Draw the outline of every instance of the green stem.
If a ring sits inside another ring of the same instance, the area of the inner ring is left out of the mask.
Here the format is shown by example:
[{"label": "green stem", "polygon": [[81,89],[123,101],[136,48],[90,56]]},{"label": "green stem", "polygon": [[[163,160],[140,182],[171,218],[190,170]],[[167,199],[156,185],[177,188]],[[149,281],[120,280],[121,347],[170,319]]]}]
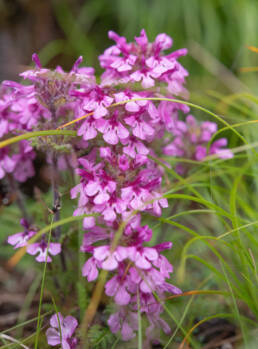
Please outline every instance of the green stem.
[{"label": "green stem", "polygon": [[41,331],[41,322],[40,320],[42,303],[43,299],[43,295],[44,291],[45,281],[47,266],[48,255],[50,242],[51,240],[51,236],[53,224],[53,216],[52,219],[50,226],[50,229],[48,237],[47,247],[46,256],[43,269],[42,281],[41,285],[40,296],[38,312],[37,326],[36,331],[36,335],[35,344],[34,348],[36,349],[38,348],[40,329]]},{"label": "green stem", "polygon": [[246,144],[248,144],[248,143],[244,137],[237,131],[226,121],[220,116],[203,107],[190,102],[187,102],[183,100],[176,99],[164,97],[145,97],[143,98],[135,98],[124,101],[118,102],[111,105],[110,107],[114,107],[120,105],[130,102],[135,101],[145,100],[156,101],[165,101],[170,102],[187,105],[188,106],[202,111],[210,115],[221,122],[221,123],[225,125],[233,132]]},{"label": "green stem", "polygon": [[76,131],[68,130],[49,130],[45,131],[36,131],[30,132],[17,136],[10,138],[1,142],[0,143],[0,148],[2,148],[11,144],[18,142],[22,140],[30,139],[31,138],[43,136],[58,135],[77,136],[77,132]]},{"label": "green stem", "polygon": [[77,216],[73,216],[66,218],[63,219],[53,223],[47,226],[42,229],[34,236],[28,241],[29,245],[31,243],[33,243],[38,240],[39,237],[45,233],[49,232],[51,230],[68,223],[75,221],[80,220],[86,217],[92,216],[96,216],[99,214],[85,214],[83,215]]}]

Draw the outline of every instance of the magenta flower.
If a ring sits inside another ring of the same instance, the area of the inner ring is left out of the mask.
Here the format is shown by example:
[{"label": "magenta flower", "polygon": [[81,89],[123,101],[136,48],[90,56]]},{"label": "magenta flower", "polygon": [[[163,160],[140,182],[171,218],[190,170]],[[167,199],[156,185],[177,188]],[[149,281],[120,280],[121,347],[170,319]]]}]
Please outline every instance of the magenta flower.
[{"label": "magenta flower", "polygon": [[55,256],[61,252],[61,244],[59,243],[54,243],[50,242],[48,247],[47,243],[44,239],[40,242],[27,245],[27,253],[31,255],[36,255],[38,252],[38,256],[36,257],[36,261],[39,262],[45,262],[49,263],[53,261],[50,255],[51,255]]},{"label": "magenta flower", "polygon": [[[107,282],[105,286],[105,292],[107,296],[114,297],[114,299],[115,303],[119,305],[126,305],[130,302],[131,296],[127,289],[128,288],[130,288],[128,277],[122,274],[120,275],[116,275]],[[123,271],[124,273],[124,269],[122,269]]]},{"label": "magenta flower", "polygon": [[121,331],[122,338],[124,341],[128,341],[136,336],[136,332],[138,329],[138,322],[137,313],[135,312],[129,311],[124,307],[120,307],[120,310],[116,313],[111,315],[108,320],[108,325],[110,326],[111,332],[116,333],[120,331]]},{"label": "magenta flower", "polygon": [[7,147],[5,147],[0,149],[0,179],[2,179],[6,174],[7,173],[11,173],[14,169],[16,165],[16,163],[12,156],[11,158],[9,155],[9,148]]},{"label": "magenta flower", "polygon": [[36,233],[37,232],[31,229],[30,230],[29,223],[25,220],[27,219],[22,219],[21,218],[20,223],[24,228],[24,231],[9,236],[7,240],[7,242],[13,246],[14,246],[15,249],[18,248],[25,246],[27,246],[27,243]]},{"label": "magenta flower", "polygon": [[103,139],[109,144],[116,145],[119,141],[120,140],[126,139],[129,135],[129,131],[125,128],[121,122],[119,121],[118,112],[114,112],[110,119],[106,120],[102,119],[97,120],[96,124],[97,124],[96,128],[103,134]]},{"label": "magenta flower", "polygon": [[212,144],[210,148],[210,153],[211,155],[214,154],[218,155],[219,158],[224,159],[229,159],[233,157],[233,154],[231,150],[230,149],[222,148],[226,146],[227,146],[227,139],[223,138],[217,140],[213,143]]},{"label": "magenta flower", "polygon": [[125,38],[119,36],[110,30],[109,37],[117,43],[105,51],[99,58],[101,66],[106,69],[102,76],[102,85],[108,85],[132,82],[141,82],[142,88],[147,89],[154,86],[158,82],[164,82],[168,84],[168,90],[175,94],[185,93],[183,86],[187,73],[177,61],[177,58],[187,53],[186,49],[176,51],[166,56],[164,56],[162,51],[166,50],[172,46],[172,39],[165,34],[159,34],[153,43],[149,43],[145,30],[142,30],[139,37],[135,37],[136,43],[127,43]]},{"label": "magenta flower", "polygon": [[153,248],[147,247],[141,247],[136,250],[134,255],[131,258],[132,260],[135,264],[135,266],[141,269],[150,269],[151,267],[151,262],[152,262],[158,259],[158,255],[157,251]]},{"label": "magenta flower", "polygon": [[107,115],[108,114],[108,110],[107,108],[112,104],[113,100],[113,98],[105,94],[105,92],[103,89],[96,85],[93,89],[86,90],[86,92],[81,91],[83,92],[78,91],[77,96],[79,93],[79,96],[84,97],[82,101],[81,107],[84,111],[84,115],[93,111],[93,118],[95,119],[99,119]]},{"label": "magenta flower", "polygon": [[129,90],[125,90],[127,91],[122,91],[114,94],[116,103],[128,101],[124,105],[126,111],[134,113],[135,112],[139,112],[142,107],[146,107],[150,102],[147,100],[142,100],[130,101],[130,100],[143,98],[148,96],[147,94],[143,93],[136,93]]},{"label": "magenta flower", "polygon": [[[47,243],[44,238],[39,242],[34,243],[30,244],[28,243],[31,238],[38,233],[33,229],[31,229],[29,224],[25,219],[21,219],[20,224],[24,227],[24,231],[9,236],[7,242],[16,248],[14,249],[26,246],[27,253],[31,255],[35,255],[39,253],[35,260],[38,262],[46,262],[46,258],[48,263],[52,261],[51,255],[58,255],[61,251],[61,243],[56,243],[50,242],[48,249],[47,247]],[[48,256],[46,255],[48,250]]]},{"label": "magenta flower", "polygon": [[59,314],[55,314],[51,317],[50,322],[51,327],[46,331],[47,341],[50,346],[55,346],[61,344],[61,349],[75,349],[78,341],[76,337],[72,337],[76,328],[78,324],[77,320],[72,316],[67,316],[64,318],[61,313],[57,313]]},{"label": "magenta flower", "polygon": [[20,182],[24,182],[25,181],[29,178],[34,176],[35,174],[34,167],[32,161],[36,156],[36,155],[32,148],[27,141],[22,141],[20,142],[19,143],[19,153],[14,155],[13,158],[17,165],[16,166],[13,174],[15,179]]},{"label": "magenta flower", "polygon": [[[85,141],[93,139],[97,136],[96,120],[93,116],[88,116],[86,121],[82,123],[82,124],[78,131],[78,136],[82,136]],[[85,115],[85,113],[82,113],[82,115]]]},{"label": "magenta flower", "polygon": [[123,200],[125,200],[130,209],[135,210],[144,210],[146,207],[147,200],[150,199],[150,194],[148,190],[139,186],[133,184],[127,187],[123,188],[122,189],[121,196]]},{"label": "magenta flower", "polygon": [[85,185],[84,190],[85,194],[89,197],[94,197],[93,201],[96,205],[100,205],[108,201],[110,197],[110,193],[111,194],[115,191],[116,187],[116,183],[112,178],[107,175],[105,171],[100,171],[100,172],[99,176],[94,178],[94,179],[87,181],[89,182]]},{"label": "magenta flower", "polygon": [[81,251],[86,252],[91,248],[91,252],[92,250],[92,245],[97,242],[100,241],[105,240],[110,238],[110,234],[109,234],[108,230],[98,226],[96,226],[85,233],[83,238],[83,242],[81,246]]},{"label": "magenta flower", "polygon": [[39,102],[36,97],[36,91],[34,85],[25,86],[21,84],[11,81],[4,81],[2,86],[6,89],[6,94],[4,95],[2,101],[0,98],[0,115],[3,123],[4,129],[3,128],[4,133],[20,130],[24,131],[25,130],[29,131],[33,128],[38,125],[39,122],[43,122],[49,120],[51,115],[49,111],[43,106]]},{"label": "magenta flower", "polygon": [[143,155],[147,155],[149,153],[149,149],[140,141],[134,136],[130,136],[130,137],[126,139],[121,141],[122,145],[127,145],[123,147],[123,152],[133,158],[135,158],[137,154]]},{"label": "magenta flower", "polygon": [[133,135],[138,138],[142,140],[146,140],[147,139],[153,135],[155,131],[154,130],[144,119],[142,113],[140,114],[141,113],[137,114],[139,115],[135,114],[125,118],[125,123],[131,127]]},{"label": "magenta flower", "polygon": [[[233,157],[233,153],[228,149],[224,148],[227,144],[227,140],[224,138],[219,139],[212,143],[208,153],[207,149],[208,147],[208,143],[217,130],[217,126],[215,123],[207,121],[200,124],[198,124],[196,120],[192,115],[188,115],[186,119],[185,126],[181,127],[181,131],[178,132],[178,127],[171,127],[170,132],[176,136],[173,141],[164,147],[163,151],[165,155],[171,155],[169,156],[188,158],[193,160],[202,161],[206,156],[214,154],[223,159],[229,159]],[[179,173],[183,174],[187,169],[180,163],[176,168]]]},{"label": "magenta flower", "polygon": [[92,258],[89,258],[82,268],[82,275],[85,277],[87,277],[87,279],[89,282],[93,281],[97,279],[99,273],[98,270],[98,266],[100,269],[101,265],[94,257],[90,257]]},{"label": "magenta flower", "polygon": [[110,247],[106,245],[102,245],[104,246],[96,247],[94,250],[94,254],[93,252],[94,257],[97,261],[101,263],[101,268],[107,270],[113,270],[118,268],[119,262],[120,262],[127,258],[130,253],[131,253],[132,249],[129,247],[118,246],[114,252],[110,252]]},{"label": "magenta flower", "polygon": [[126,212],[126,210],[127,206],[125,201],[115,196],[117,195],[113,194],[109,197],[111,198],[107,201],[105,206],[101,213],[102,213],[103,217],[106,222],[114,222],[119,214],[122,215]]},{"label": "magenta flower", "polygon": [[161,216],[162,212],[162,208],[167,208],[168,206],[168,202],[166,198],[162,198],[160,193],[154,192],[153,190],[152,195],[153,197],[152,202],[152,203],[147,206],[147,210],[148,208],[153,214],[157,216]]}]

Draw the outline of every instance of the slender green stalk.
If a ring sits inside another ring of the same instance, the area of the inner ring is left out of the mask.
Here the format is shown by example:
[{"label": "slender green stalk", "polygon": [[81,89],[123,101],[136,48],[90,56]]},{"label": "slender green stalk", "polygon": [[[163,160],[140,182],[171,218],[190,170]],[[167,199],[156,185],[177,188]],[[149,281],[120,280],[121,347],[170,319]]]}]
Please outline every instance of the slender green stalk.
[{"label": "slender green stalk", "polygon": [[[17,323],[24,323],[24,319],[25,320],[31,304],[35,295],[36,292],[40,284],[41,279],[41,275],[39,273],[35,278],[31,285],[27,294],[20,312],[18,318]],[[23,328],[20,328],[20,331],[17,331],[17,333],[19,337],[22,336],[23,330]]]},{"label": "slender green stalk", "polygon": [[[11,332],[23,326],[25,326],[32,323],[33,322],[38,320],[38,316],[36,317],[35,317],[29,320],[25,321],[24,322],[9,328],[5,330],[0,332],[2,334],[6,333]],[[52,313],[52,311],[50,311],[46,312],[47,313],[41,315],[40,318],[41,320],[44,319],[44,318]]]},{"label": "slender green stalk", "polygon": [[60,341],[62,344],[62,332],[60,320],[58,308],[57,309],[56,303],[53,296],[51,296],[52,302],[54,306],[55,312],[57,316],[58,323],[58,327],[60,335]]},{"label": "slender green stalk", "polygon": [[46,272],[47,263],[49,246],[51,238],[52,227],[53,221],[54,218],[52,216],[51,227],[49,233],[47,246],[46,257],[44,264],[42,279],[40,295],[40,299],[39,304],[38,313],[37,328],[35,342],[34,349],[37,349],[38,347],[39,336],[41,327],[40,322],[41,309],[42,305],[44,289]]},{"label": "slender green stalk", "polygon": [[221,267],[223,271],[225,278],[227,284],[230,292],[233,303],[235,315],[239,323],[243,337],[245,348],[248,349],[248,341],[245,328],[240,316],[239,310],[237,304],[235,296],[232,289],[231,283],[229,279],[226,271],[224,267],[223,262],[221,262]]},{"label": "slender green stalk", "polygon": [[113,344],[111,348],[111,349],[115,349],[116,346],[120,339],[119,337],[118,337]]},{"label": "slender green stalk", "polygon": [[170,102],[187,105],[188,106],[197,109],[206,113],[207,114],[211,115],[211,116],[225,125],[233,132],[246,144],[248,144],[248,143],[244,137],[237,131],[226,121],[220,116],[203,107],[193,103],[182,100],[170,98],[162,97],[149,97],[144,98],[136,98],[116,103],[113,104],[112,107],[127,103],[131,101],[149,100],[154,101],[165,101]]},{"label": "slender green stalk", "polygon": [[169,345],[175,337],[182,324],[189,309],[194,299],[194,296],[192,296],[188,302],[181,317],[179,322],[171,337],[170,338],[163,348],[163,349],[167,349]]},{"label": "slender green stalk", "polygon": [[60,136],[58,135],[69,136],[77,136],[77,132],[76,131],[68,130],[48,130],[46,131],[36,131],[30,132],[17,136],[16,136],[0,142],[0,148],[2,148],[11,144],[16,143],[22,140],[25,140],[37,137],[49,136],[54,135]]},{"label": "slender green stalk", "polygon": [[98,216],[98,214],[83,214],[85,215],[75,216],[71,216],[67,218],[62,219],[54,223],[52,223],[49,225],[38,231],[38,233],[31,238],[28,242],[28,244],[34,243],[36,241],[44,234],[47,233],[53,229],[66,224],[77,221],[81,220],[86,217],[93,216]]}]

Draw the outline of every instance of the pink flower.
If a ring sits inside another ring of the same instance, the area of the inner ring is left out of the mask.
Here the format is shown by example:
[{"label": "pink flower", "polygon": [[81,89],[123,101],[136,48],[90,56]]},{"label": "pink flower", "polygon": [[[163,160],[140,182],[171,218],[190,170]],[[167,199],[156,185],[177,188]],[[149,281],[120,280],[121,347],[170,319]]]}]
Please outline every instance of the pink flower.
[{"label": "pink flower", "polygon": [[131,126],[132,132],[134,136],[142,140],[146,140],[149,137],[153,135],[155,131],[154,130],[149,124],[148,122],[144,121],[143,115],[141,114],[138,115],[136,114],[125,118],[125,123],[130,126]]},{"label": "pink flower", "polygon": [[162,198],[162,195],[156,192],[152,192],[153,198],[153,203],[147,206],[147,210],[148,209],[152,210],[155,215],[157,216],[161,216],[162,212],[162,208],[167,208],[168,206],[168,202],[166,198]]},{"label": "pink flower", "polygon": [[[161,53],[172,46],[172,39],[165,34],[159,34],[153,43],[149,43],[146,33],[142,30],[139,37],[135,37],[136,43],[127,44],[125,38],[119,36],[113,32],[109,32],[109,37],[117,43],[108,49],[99,57],[101,66],[106,69],[102,77],[102,83],[108,85],[132,82],[141,82],[142,87],[147,89],[155,86],[155,82],[167,82],[169,90],[176,93],[185,92],[183,86],[185,77],[187,73],[179,64],[177,60],[180,56],[186,54],[186,50],[180,50],[166,56]],[[174,86],[172,87],[171,80],[173,80]],[[171,79],[171,75],[173,75],[173,79]]]},{"label": "pink flower", "polygon": [[83,122],[78,131],[78,136],[82,136],[84,140],[89,140],[94,139],[97,135],[96,121],[94,117],[92,116],[88,116],[84,122]]},{"label": "pink flower", "polygon": [[226,146],[227,146],[227,139],[223,138],[221,138],[212,143],[212,144],[210,148],[210,154],[217,154],[219,158],[224,159],[229,159],[233,157],[233,153],[229,150],[231,149],[221,149]]},{"label": "pink flower", "polygon": [[133,158],[137,157],[136,156],[136,154],[146,155],[149,153],[149,149],[140,141],[134,136],[131,136],[127,138],[122,140],[121,141],[122,144],[126,146],[123,147],[123,152]]},{"label": "pink flower", "polygon": [[107,202],[102,212],[101,212],[105,221],[108,222],[112,222],[116,220],[118,214],[122,214],[121,215],[126,211],[127,206],[125,201],[123,200],[122,200],[114,194],[113,194]]},{"label": "pink flower", "polygon": [[82,275],[85,277],[87,277],[87,279],[89,282],[93,281],[97,279],[99,273],[98,272],[97,266],[101,267],[100,266],[100,263],[93,257],[92,257],[87,260],[82,269]]},{"label": "pink flower", "polygon": [[130,167],[129,161],[127,156],[123,154],[123,155],[120,156],[118,162],[119,169],[123,171],[127,171]]},{"label": "pink flower", "polygon": [[82,246],[81,244],[81,251],[87,252],[92,246],[94,243],[99,241],[108,239],[110,236],[106,229],[105,229],[101,227],[97,226],[86,232],[88,233],[84,234]]},{"label": "pink flower", "polygon": [[109,199],[111,194],[115,191],[116,187],[116,182],[111,179],[105,172],[106,171],[100,171],[100,176],[96,178],[93,180],[89,180],[89,182],[85,185],[84,190],[85,194],[90,197],[94,197],[93,201],[96,205],[100,205],[106,203]]},{"label": "pink flower", "polygon": [[143,247],[135,249],[135,253],[130,256],[132,261],[135,263],[136,267],[140,268],[141,269],[150,269],[152,265],[151,263],[156,260],[158,259],[158,255],[157,251],[153,248],[147,247]]},{"label": "pink flower", "polygon": [[36,156],[36,155],[32,148],[27,141],[22,141],[20,142],[19,143],[19,153],[14,155],[12,159],[16,162],[16,166],[13,173],[15,179],[20,182],[24,182],[25,181],[29,178],[34,176],[35,172],[34,167],[32,161]]},{"label": "pink flower", "polygon": [[127,203],[128,207],[132,209],[133,210],[143,210],[146,208],[146,204],[149,198],[150,198],[150,194],[148,190],[139,186],[133,184],[127,187],[123,188],[122,189],[121,194],[121,198]]},{"label": "pink flower", "polygon": [[130,253],[130,248],[122,247],[123,246],[118,246],[114,252],[110,252],[110,247],[107,245],[102,245],[104,246],[96,247],[94,250],[94,254],[93,252],[94,257],[97,261],[101,262],[101,265],[102,269],[109,270],[113,270],[117,268],[119,263],[128,257],[128,253]]},{"label": "pink flower", "polygon": [[113,314],[109,317],[108,321],[109,327],[110,325],[111,332],[116,333],[120,330],[121,330],[122,340],[127,341],[135,337],[136,335],[135,331],[136,332],[138,328],[138,322],[137,313],[129,311],[122,307],[121,307],[118,313]]},{"label": "pink flower", "polygon": [[25,219],[21,219],[20,224],[24,227],[24,231],[9,236],[7,242],[12,245],[13,245],[15,249],[18,248],[25,246],[27,246],[27,243],[36,233],[37,232],[29,228],[29,224]]},{"label": "pink flower", "polygon": [[[85,112],[85,114],[94,111],[93,116],[94,119],[99,119],[107,115],[108,114],[108,110],[107,108],[112,104],[113,100],[113,98],[105,94],[105,91],[98,86],[97,85],[92,89],[91,89],[85,93],[85,98],[82,99],[82,102],[81,107]],[[83,97],[83,91],[79,94]]]},{"label": "pink flower", "polygon": [[[219,139],[212,143],[210,147],[209,154],[207,152],[208,143],[217,130],[217,125],[212,122],[206,121],[199,124],[196,120],[192,115],[188,115],[185,123],[185,127],[181,127],[181,131],[178,132],[178,128],[174,125],[171,126],[170,131],[176,136],[173,141],[164,147],[163,150],[164,154],[177,157],[181,157],[188,158],[194,160],[201,161],[208,155],[217,154],[219,158],[225,159],[229,159],[233,157],[233,153],[228,149],[222,148],[227,145],[227,140],[224,138]],[[187,169],[185,168],[184,164],[180,164],[176,166],[176,170],[183,175]]]},{"label": "pink flower", "polygon": [[75,349],[77,344],[77,339],[72,337],[76,328],[78,324],[77,320],[72,316],[66,316],[64,319],[61,313],[60,313],[53,315],[50,320],[50,323],[51,327],[46,331],[47,341],[49,345],[54,346],[61,344],[61,348],[64,349]]},{"label": "pink flower", "polygon": [[[55,256],[61,252],[61,244],[59,243],[54,243],[50,242],[48,246],[44,239],[40,242],[27,245],[27,252],[31,255],[35,255],[39,253],[35,260],[38,262],[45,262],[50,263],[53,259],[49,256],[51,255]],[[47,254],[48,251],[48,256]]]},{"label": "pink flower", "polygon": [[8,155],[9,151],[9,147],[5,147],[0,149],[0,179],[2,179],[6,174],[7,173],[11,173],[14,169],[16,165],[16,163],[14,159]]},{"label": "pink flower", "polygon": [[119,141],[125,139],[129,136],[129,132],[118,119],[118,111],[114,112],[110,119],[106,120],[102,119],[97,120],[97,128],[103,135],[103,139],[108,143],[112,145],[116,145]]},{"label": "pink flower", "polygon": [[124,104],[125,110],[132,113],[140,111],[140,110],[142,107],[146,107],[150,102],[147,100],[142,100],[130,101],[130,100],[143,98],[147,96],[146,94],[142,93],[143,94],[133,92],[129,90],[125,90],[127,91],[122,91],[114,94],[116,102],[123,102],[128,101],[128,102]]},{"label": "pink flower", "polygon": [[116,275],[108,281],[105,286],[105,292],[108,296],[113,297],[114,297],[115,303],[119,305],[126,305],[130,302],[131,296],[127,290],[127,284],[126,280],[126,276],[123,277],[123,275],[121,276]]}]

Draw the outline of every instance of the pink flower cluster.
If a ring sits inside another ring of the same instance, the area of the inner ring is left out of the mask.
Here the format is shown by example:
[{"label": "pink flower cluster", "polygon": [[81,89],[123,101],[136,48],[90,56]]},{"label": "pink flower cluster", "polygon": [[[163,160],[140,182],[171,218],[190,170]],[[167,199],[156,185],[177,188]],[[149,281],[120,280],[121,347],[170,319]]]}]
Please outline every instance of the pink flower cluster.
[{"label": "pink flower cluster", "polygon": [[[118,307],[118,312],[110,317],[108,322],[112,331],[116,333],[121,329],[122,339],[127,340],[133,338],[137,329],[137,322],[132,324],[128,319],[132,316],[137,319],[137,296],[140,300],[141,312],[146,314],[151,324],[155,324],[155,327],[162,327],[167,333],[169,326],[159,317],[163,310],[161,305],[154,296],[154,292],[162,301],[166,292],[177,294],[182,293],[179,289],[166,281],[170,276],[173,270],[172,266],[161,252],[172,247],[172,243],[163,243],[150,247],[144,246],[145,243],[150,241],[152,237],[152,231],[147,225],[143,226],[140,225],[140,215],[138,214],[127,224],[119,241],[119,245],[112,249],[112,239],[117,228],[114,224],[108,228],[104,229],[98,226],[88,230],[84,237],[83,245],[80,250],[92,254],[92,257],[87,260],[82,270],[83,275],[87,277],[88,281],[92,281],[96,280],[100,269],[107,270],[113,272],[113,276],[105,285],[105,294],[113,298]],[[98,246],[93,245],[98,241]]]},{"label": "pink flower cluster", "polygon": [[[98,218],[90,217],[84,218],[83,225],[86,232],[81,250],[92,255],[85,264],[82,271],[89,281],[97,280],[99,269],[113,271],[113,277],[105,284],[105,293],[113,298],[118,307],[118,312],[110,316],[108,323],[113,332],[121,331],[124,341],[133,338],[137,329],[137,297],[139,297],[141,312],[146,314],[150,324],[148,332],[153,328],[162,327],[165,332],[169,333],[169,327],[160,317],[162,306],[153,295],[156,294],[162,301],[166,292],[178,294],[180,290],[167,282],[173,269],[167,259],[161,254],[163,250],[170,249],[172,244],[166,243],[151,247],[145,245],[151,241],[153,231],[147,226],[141,226],[141,212],[146,211],[157,216],[161,215],[162,209],[168,206],[167,200],[162,197],[162,170],[147,155],[155,155],[155,151],[162,143],[165,133],[175,136],[171,144],[164,146],[165,155],[174,142],[180,141],[182,145],[181,157],[192,158],[194,150],[188,150],[186,142],[192,147],[197,148],[198,154],[202,151],[203,156],[196,159],[201,160],[205,157],[206,146],[216,128],[216,124],[208,122],[202,123],[200,132],[192,116],[186,117],[186,122],[180,121],[178,112],[188,113],[189,108],[183,104],[178,104],[164,101],[157,103],[143,98],[162,96],[163,88],[167,97],[173,98],[176,94],[187,95],[183,85],[187,74],[183,67],[177,62],[177,58],[187,51],[180,50],[166,56],[162,55],[162,50],[168,49],[173,42],[166,34],[160,34],[152,44],[148,42],[145,32],[141,31],[141,36],[136,38],[136,43],[127,44],[125,39],[112,32],[108,34],[117,43],[103,53],[100,59],[101,66],[105,69],[100,86],[92,91],[80,91],[77,98],[83,98],[82,104],[86,113],[93,112],[83,122],[78,132],[86,141],[97,144],[88,155],[79,159],[79,167],[76,171],[81,179],[79,184],[71,190],[71,198],[79,197],[78,208],[74,211],[75,215],[98,213]],[[123,222],[127,222],[115,247],[112,242]],[[210,153],[219,152],[221,140],[214,143],[210,149]],[[122,91],[113,90],[115,86],[126,85]],[[141,83],[141,90],[134,88],[137,82]],[[117,103],[115,108],[109,106],[113,103]],[[221,152],[220,156],[225,158],[226,154]],[[175,151],[173,156],[179,156]]]},{"label": "pink flower cluster", "polygon": [[[171,132],[174,136],[173,141],[169,140],[167,145],[163,149],[164,154],[169,156],[185,158],[193,160],[202,161],[207,155],[211,155],[216,154],[220,158],[225,159],[229,159],[233,157],[233,153],[228,149],[223,148],[227,145],[227,138],[222,138],[217,140],[210,145],[209,150],[207,150],[210,140],[217,130],[217,124],[213,122],[206,121],[199,124],[196,120],[193,115],[188,115],[185,122],[181,121],[179,126],[171,130]],[[177,164],[176,168],[179,173],[185,173],[186,169],[181,164]]]},{"label": "pink flower cluster", "polygon": [[135,43],[127,43],[126,38],[118,36],[115,32],[109,31],[109,37],[117,43],[105,50],[103,55],[99,57],[101,67],[106,69],[102,76],[102,85],[115,85],[118,83],[127,84],[140,82],[143,89],[154,87],[159,82],[166,84],[167,91],[174,95],[181,94],[186,91],[183,86],[186,77],[188,73],[177,60],[181,56],[186,55],[187,49],[181,49],[164,56],[163,51],[171,48],[173,41],[167,34],[159,34],[153,43],[149,43],[145,30],[142,30],[139,37],[135,37]]},{"label": "pink flower cluster", "polygon": [[36,155],[28,141],[22,140],[14,150],[9,147],[5,147],[0,149],[0,179],[4,178],[8,174],[13,176],[16,181],[20,182],[24,182],[30,177],[34,176],[35,172],[32,162]]},{"label": "pink flower cluster", "polygon": [[[190,113],[189,107],[183,103],[160,101],[154,98],[186,98],[188,94],[184,86],[187,72],[177,60],[188,52],[184,49],[167,54],[163,53],[172,46],[172,40],[167,34],[159,34],[152,44],[143,29],[133,43],[127,43],[126,39],[111,31],[108,36],[116,42],[99,57],[100,65],[104,70],[100,84],[96,83],[93,69],[88,67],[79,68],[82,58],[77,59],[70,73],[65,73],[60,66],[53,71],[42,67],[37,55],[32,55],[37,67],[20,74],[32,83],[26,86],[8,81],[3,83],[0,93],[0,122],[1,136],[32,131],[53,129],[86,115],[83,120],[72,124],[80,139],[71,140],[65,154],[59,151],[60,139],[52,135],[51,141],[39,140],[37,147],[46,152],[47,161],[52,163],[54,153],[59,170],[69,168],[79,176],[80,182],[71,191],[71,199],[78,198],[78,205],[73,215],[89,214],[83,221],[85,233],[81,251],[89,255],[82,272],[89,282],[96,280],[101,269],[110,271],[111,277],[105,285],[105,294],[113,298],[118,310],[108,320],[111,331],[115,333],[120,331],[123,339],[128,340],[134,337],[138,328],[137,317],[138,306],[150,323],[146,331],[150,337],[154,329],[162,328],[166,334],[170,328],[161,317],[163,309],[162,303],[167,292],[177,294],[182,292],[169,282],[173,268],[162,252],[171,248],[173,243],[167,242],[151,246],[152,230],[146,225],[141,224],[143,211],[158,217],[169,204],[163,196],[163,171],[152,158],[163,154],[202,161],[208,154],[216,154],[222,158],[232,158],[232,153],[226,148],[226,139],[217,140],[206,148],[217,129],[216,124],[208,121],[198,124],[193,116],[189,115],[182,121],[182,115]],[[22,182],[34,174],[32,161],[36,155],[28,141],[23,141],[16,147],[0,149],[0,179],[11,173],[17,181]],[[75,344],[70,339],[76,326],[74,321],[72,329],[66,330],[68,320],[59,315],[62,328],[65,334],[60,342],[56,317],[52,318],[48,336],[50,345],[62,344],[63,348],[73,348]],[[27,244],[28,239],[36,233],[23,224],[26,231],[8,237],[8,242],[17,248]],[[34,255],[38,253],[37,261],[46,261],[47,243],[43,240],[27,247],[27,252]],[[60,244],[51,242],[48,248],[49,253],[53,255],[60,253]],[[178,172],[184,173],[185,168],[175,167]],[[49,255],[47,261],[52,261]]]}]

